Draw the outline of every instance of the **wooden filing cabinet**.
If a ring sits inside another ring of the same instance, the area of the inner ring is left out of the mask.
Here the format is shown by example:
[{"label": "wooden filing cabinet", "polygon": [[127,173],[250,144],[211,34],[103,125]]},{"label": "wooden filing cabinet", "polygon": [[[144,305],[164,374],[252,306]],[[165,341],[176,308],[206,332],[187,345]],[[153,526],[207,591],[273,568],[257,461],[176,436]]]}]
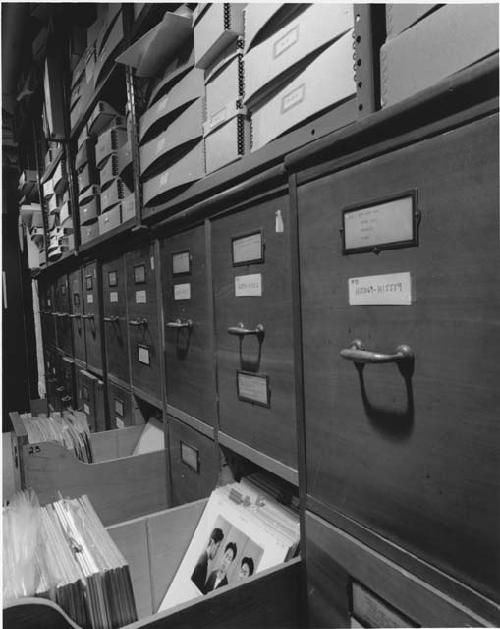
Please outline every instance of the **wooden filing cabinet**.
[{"label": "wooden filing cabinet", "polygon": [[104,382],[86,370],[80,369],[77,373],[77,393],[78,409],[85,413],[91,432],[97,432],[106,430],[106,410],[104,390]]},{"label": "wooden filing cabinet", "polygon": [[73,359],[64,355],[60,360],[61,368],[61,380],[60,384],[64,389],[61,399],[63,406],[71,406],[73,407],[76,402],[76,382],[75,363]]},{"label": "wooden filing cabinet", "polygon": [[106,355],[106,367],[108,378],[125,387],[130,384],[129,353],[128,339],[129,327],[127,316],[127,300],[124,256],[120,256],[115,259],[103,262],[102,269],[104,338]]},{"label": "wooden filing cabinet", "polygon": [[161,384],[161,363],[162,357],[160,335],[158,320],[157,273],[155,266],[155,252],[153,244],[149,244],[126,254],[128,315],[129,337],[131,364],[131,380],[134,392],[142,396],[149,402],[156,405],[161,405],[162,401]]},{"label": "wooden filing cabinet", "polygon": [[83,271],[83,289],[84,297],[82,317],[84,321],[86,354],[87,368],[101,375],[103,374],[102,353],[102,337],[100,313],[100,290],[99,275],[97,271],[97,262],[94,261],[84,266]]},{"label": "wooden filing cabinet", "polygon": [[110,429],[121,428],[134,424],[133,401],[130,389],[122,387],[108,380],[108,412]]},{"label": "wooden filing cabinet", "polygon": [[71,316],[72,324],[74,351],[74,357],[76,361],[82,365],[86,365],[85,330],[84,320],[82,317],[84,310],[84,294],[82,280],[82,269],[80,268],[69,274],[69,283],[71,306],[72,312]]},{"label": "wooden filing cabinet", "polygon": [[55,286],[55,312],[57,347],[63,352],[68,355],[73,355],[72,321],[70,317],[71,311],[70,297],[67,274],[63,274],[57,278]]},{"label": "wooden filing cabinet", "polygon": [[204,225],[199,225],[187,231],[164,239],[161,244],[162,266],[162,289],[164,304],[166,360],[166,389],[168,412],[176,416],[181,412],[196,418],[212,426],[215,425],[216,409],[216,395],[213,353],[213,331],[211,313],[211,294],[207,269],[206,235]]},{"label": "wooden filing cabinet", "polygon": [[248,204],[245,208],[212,221],[212,244],[217,366],[221,443],[226,435],[278,462],[287,478],[296,482],[297,455],[292,310],[289,240],[289,214],[288,195],[280,194],[252,204]]},{"label": "wooden filing cabinet", "polygon": [[55,322],[56,318],[53,314],[55,307],[53,286],[51,282],[39,282],[39,300],[41,317],[42,335],[45,348],[46,347],[53,347],[56,343],[56,335]]},{"label": "wooden filing cabinet", "polygon": [[306,434],[307,490],[309,508],[328,519],[338,512],[393,542],[498,603],[500,588],[500,517],[498,459],[498,387],[500,368],[492,343],[498,336],[500,250],[498,244],[498,123],[496,114],[329,175],[325,164],[323,176],[298,186]]},{"label": "wooden filing cabinet", "polygon": [[168,416],[168,434],[171,483],[171,494],[172,506],[183,504],[202,498],[208,497],[216,485],[219,471],[219,454],[218,449],[213,438],[199,432],[189,425],[170,416]]}]

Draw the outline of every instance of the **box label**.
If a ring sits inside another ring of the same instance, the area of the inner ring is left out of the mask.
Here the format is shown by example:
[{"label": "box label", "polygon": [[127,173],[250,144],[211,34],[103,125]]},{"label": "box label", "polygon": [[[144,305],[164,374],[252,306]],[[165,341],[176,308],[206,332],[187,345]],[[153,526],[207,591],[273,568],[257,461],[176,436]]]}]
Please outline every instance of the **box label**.
[{"label": "box label", "polygon": [[150,359],[149,348],[145,346],[138,345],[138,361],[143,364],[148,365],[150,365]]},{"label": "box label", "polygon": [[86,299],[87,303],[93,303],[93,295],[91,294],[87,294]]},{"label": "box label", "polygon": [[407,272],[400,273],[348,278],[349,305],[355,306],[360,305],[409,305],[413,304],[411,274]]},{"label": "box label", "polygon": [[117,275],[116,271],[111,271],[109,272],[108,273],[108,283],[109,287],[114,287],[118,285],[118,282]]},{"label": "box label", "polygon": [[377,596],[358,583],[354,582],[352,586],[352,610],[353,614],[361,623],[371,627],[383,627],[392,628],[415,627],[416,625],[398,611],[387,604]]},{"label": "box label", "polygon": [[233,265],[254,262],[259,262],[263,260],[263,255],[262,234],[259,232],[243,237],[234,239],[232,243]]},{"label": "box label", "polygon": [[172,274],[175,275],[183,274],[191,272],[191,259],[189,250],[181,252],[172,255]]},{"label": "box label", "polygon": [[281,113],[283,114],[302,102],[304,100],[306,88],[304,83],[299,86],[283,96],[281,106]]},{"label": "box label", "polygon": [[262,275],[260,274],[252,274],[235,277],[235,297],[262,296]]},{"label": "box label", "polygon": [[186,283],[184,284],[178,284],[174,285],[174,301],[187,300],[191,299],[191,283]]},{"label": "box label", "polygon": [[90,414],[90,410],[88,405],[87,404],[83,404],[83,409],[85,414],[89,415]]},{"label": "box label", "polygon": [[282,54],[292,46],[299,40],[299,24],[291,29],[275,42],[273,48],[273,56],[275,59]]},{"label": "box label", "polygon": [[144,290],[139,290],[141,291],[136,291],[136,303],[147,303],[146,291]]},{"label": "box label", "polygon": [[117,303],[118,301],[118,292],[114,291],[112,292],[110,292],[110,302],[113,303]]},{"label": "box label", "polygon": [[270,399],[269,378],[266,376],[260,376],[239,371],[237,373],[237,391],[238,399],[254,404],[267,407],[270,407]]},{"label": "box label", "polygon": [[197,473],[199,473],[199,454],[198,450],[187,444],[181,441],[180,443],[181,453],[181,461],[190,468]]},{"label": "box label", "polygon": [[169,176],[169,172],[165,172],[160,178],[160,187],[163,187],[167,185]]},{"label": "box label", "polygon": [[344,211],[344,251],[363,249],[398,243],[411,243],[414,239],[414,196],[407,196],[392,200],[367,207]]},{"label": "box label", "polygon": [[158,104],[158,110],[159,112],[164,111],[164,110],[166,107],[169,99],[169,95],[166,95]]},{"label": "box label", "polygon": [[123,420],[119,417],[115,417],[115,420],[117,428],[121,429],[125,427],[125,424]]}]

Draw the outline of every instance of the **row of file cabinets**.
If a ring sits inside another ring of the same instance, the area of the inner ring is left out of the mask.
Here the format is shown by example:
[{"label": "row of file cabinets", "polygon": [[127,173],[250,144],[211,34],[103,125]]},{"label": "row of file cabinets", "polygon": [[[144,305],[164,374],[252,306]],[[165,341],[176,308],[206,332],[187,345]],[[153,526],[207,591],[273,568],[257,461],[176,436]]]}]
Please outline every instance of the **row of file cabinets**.
[{"label": "row of file cabinets", "polygon": [[[103,322],[107,348],[110,329],[120,329],[124,338],[129,337],[131,364],[140,363],[142,347],[148,347],[151,383],[160,372],[160,331],[164,335],[167,405],[211,425],[218,409],[219,441],[235,448],[242,443],[262,462],[278,461],[282,475],[297,468],[297,420],[294,354],[300,341],[303,411],[305,491],[307,509],[336,524],[339,517],[392,543],[461,584],[498,606],[499,478],[493,468],[498,460],[498,385],[500,371],[496,353],[488,350],[498,330],[499,297],[498,186],[497,115],[490,116],[347,167],[337,168],[334,161],[298,174],[292,196],[298,231],[290,239],[291,217],[289,196],[278,192],[160,241],[156,258],[152,247],[127,254],[112,264],[105,261],[101,268],[103,316],[118,318],[114,324]],[[121,292],[116,303],[110,297],[117,270],[123,275]],[[163,319],[153,320],[152,309],[160,305]],[[291,274],[295,255],[300,274]],[[129,325],[145,317],[149,325]],[[140,293],[147,290],[146,304]]]}]

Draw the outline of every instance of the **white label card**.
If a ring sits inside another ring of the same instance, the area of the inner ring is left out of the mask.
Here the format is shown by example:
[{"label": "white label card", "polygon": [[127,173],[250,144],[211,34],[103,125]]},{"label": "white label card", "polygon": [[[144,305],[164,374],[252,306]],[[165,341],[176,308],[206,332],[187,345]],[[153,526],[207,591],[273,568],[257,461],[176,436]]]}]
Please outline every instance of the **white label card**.
[{"label": "white label card", "polygon": [[181,461],[197,473],[199,473],[199,455],[196,449],[181,441],[180,443],[181,449]]},{"label": "white label card", "polygon": [[115,291],[111,292],[110,293],[110,302],[113,303],[117,303],[118,301],[118,292],[113,292]]},{"label": "white label card", "polygon": [[262,234],[259,232],[240,238],[234,239],[232,243],[233,249],[233,264],[240,264],[253,261],[262,261]]},{"label": "white label card", "polygon": [[413,304],[411,274],[408,272],[350,278],[348,280],[349,305],[355,306],[360,305],[409,305]]},{"label": "white label card", "polygon": [[151,364],[150,363],[149,349],[143,346],[138,346],[138,359],[140,363],[147,365]]},{"label": "white label card", "polygon": [[92,294],[88,294],[86,297],[87,304],[88,303],[93,303],[93,296]]},{"label": "white label card", "polygon": [[191,283],[186,283],[184,284],[180,284],[174,285],[174,301],[187,300],[191,299]]},{"label": "white label card", "polygon": [[238,397],[240,400],[249,402],[268,407],[269,405],[269,393],[268,378],[264,376],[260,376],[238,372],[237,375],[237,389]]},{"label": "white label card", "polygon": [[172,255],[172,272],[174,275],[178,274],[189,273],[191,269],[190,256],[190,251],[184,251]]},{"label": "white label card", "polygon": [[235,279],[235,297],[258,296],[262,296],[262,274],[248,274],[250,275],[236,276]]},{"label": "white label card", "polygon": [[85,414],[89,415],[90,414],[90,410],[88,405],[87,404],[83,404],[83,409]]},{"label": "white label card", "polygon": [[145,290],[139,290],[141,291],[136,291],[136,303],[147,303],[147,299],[146,292]]},{"label": "white label card", "polygon": [[357,210],[347,211],[344,215],[345,250],[379,246],[386,244],[412,241],[414,237],[414,218],[413,205],[414,201],[412,195],[393,200]]}]

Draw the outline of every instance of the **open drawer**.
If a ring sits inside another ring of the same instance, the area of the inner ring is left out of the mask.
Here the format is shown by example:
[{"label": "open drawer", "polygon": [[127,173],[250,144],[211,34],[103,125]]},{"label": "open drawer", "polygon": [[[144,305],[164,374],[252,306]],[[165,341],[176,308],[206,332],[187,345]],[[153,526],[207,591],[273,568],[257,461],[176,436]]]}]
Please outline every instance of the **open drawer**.
[{"label": "open drawer", "polygon": [[167,471],[166,452],[163,446],[160,450],[137,455],[133,454],[145,425],[134,425],[121,429],[92,433],[90,437],[95,462],[91,464],[84,463],[76,458],[73,453],[55,442],[44,442],[29,445],[26,429],[18,413],[10,413],[14,429],[11,435],[16,489],[32,488],[36,493],[42,505],[58,499],[60,491],[63,497],[72,498],[87,494],[103,524],[107,526],[167,508]]},{"label": "open drawer", "polygon": [[[176,572],[189,544],[205,505],[205,499],[109,527],[108,531],[129,564],[139,618],[137,622],[127,625],[127,629],[152,628],[168,628],[185,629],[197,627],[220,629],[291,628],[299,627],[300,597],[299,587],[301,560],[295,559],[250,577],[245,583],[215,590],[199,598],[159,613],[155,613]],[[37,598],[27,598],[4,608],[4,624],[11,629],[49,627],[53,629],[73,629],[77,627],[55,603]]]}]

